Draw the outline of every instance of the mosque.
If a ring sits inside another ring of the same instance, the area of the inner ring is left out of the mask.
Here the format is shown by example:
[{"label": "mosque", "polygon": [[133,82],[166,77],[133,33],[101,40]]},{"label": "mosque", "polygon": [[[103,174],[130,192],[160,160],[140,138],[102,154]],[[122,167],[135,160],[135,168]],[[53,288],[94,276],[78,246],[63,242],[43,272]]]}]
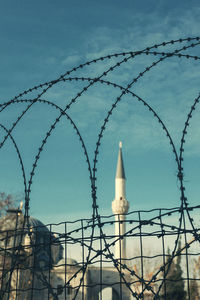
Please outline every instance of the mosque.
[{"label": "mosque", "polygon": [[[20,209],[11,212],[4,217],[0,219],[1,236],[0,243],[0,256],[1,276],[0,280],[1,292],[0,299],[19,300],[35,300],[56,299],[62,300],[66,299],[105,300],[116,300],[121,299],[125,300],[134,299],[127,287],[120,284],[120,277],[118,271],[112,266],[100,268],[99,266],[88,266],[83,276],[84,271],[76,260],[69,258],[63,257],[63,247],[58,238],[40,221],[31,217],[29,220],[30,232],[22,234],[20,230],[23,226],[24,218]],[[126,231],[126,217],[129,207],[129,203],[126,198],[126,180],[122,154],[122,144],[120,141],[116,172],[115,183],[115,198],[112,203],[112,210],[115,215],[115,238],[123,235]],[[124,237],[123,239],[116,239],[115,248],[115,259],[120,259],[121,263],[126,257],[126,241]],[[130,274],[124,270],[123,271],[127,281],[131,283]],[[107,296],[103,296],[105,292],[107,288]],[[152,299],[147,296],[143,299]],[[14,255],[18,250],[18,256]],[[74,279],[69,281],[70,277]],[[99,283],[101,276],[101,284]]]}]

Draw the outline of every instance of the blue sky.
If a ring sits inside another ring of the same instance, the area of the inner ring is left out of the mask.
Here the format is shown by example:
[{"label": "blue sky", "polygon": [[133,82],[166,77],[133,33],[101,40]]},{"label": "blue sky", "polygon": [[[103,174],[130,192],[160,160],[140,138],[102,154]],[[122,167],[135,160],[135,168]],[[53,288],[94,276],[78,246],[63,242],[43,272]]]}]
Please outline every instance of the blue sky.
[{"label": "blue sky", "polygon": [[[108,54],[140,50],[160,42],[199,35],[199,1],[127,1],[46,1],[21,1],[0,2],[0,63],[1,67],[0,78],[0,103],[8,101],[26,89],[57,78],[71,68],[85,62]],[[153,207],[179,206],[179,196],[176,164],[165,135],[154,118],[142,105],[137,103],[131,96],[125,95],[110,120],[101,145],[98,164],[97,183],[98,189],[97,193],[100,212],[104,214],[111,214],[111,202],[114,198],[114,180],[119,140],[123,141],[123,151],[127,181],[127,198],[130,203],[131,210],[146,209]],[[30,213],[45,222],[49,222],[87,216],[91,213],[90,185],[87,167],[78,138],[67,121],[63,119],[49,140],[41,156],[33,182],[30,205]],[[178,148],[184,121],[194,98],[198,96],[199,76],[198,60],[170,58],[147,73],[131,90],[148,102],[159,114],[169,129]],[[99,130],[107,111],[120,93],[118,89],[110,86],[95,84],[68,112],[77,125],[87,146],[91,161]],[[46,132],[58,114],[54,109],[42,104],[35,104],[12,132],[21,151],[28,178],[34,157]],[[199,182],[200,148],[200,133],[197,107],[192,120],[185,148],[185,178],[186,192],[191,205],[198,204],[200,188]],[[17,156],[8,140],[0,151],[0,191],[19,195],[23,193],[23,182]],[[125,64],[105,78],[124,86],[159,57],[141,55]],[[43,97],[63,107],[88,83],[72,81],[56,85]],[[91,65],[71,75],[73,76],[95,77],[122,58],[115,58]],[[27,104],[12,104],[0,114],[1,123],[8,129]],[[184,52],[199,56],[199,46]],[[181,49],[182,43],[169,48],[162,47],[160,51]],[[26,98],[33,99],[36,94],[29,94]]]}]

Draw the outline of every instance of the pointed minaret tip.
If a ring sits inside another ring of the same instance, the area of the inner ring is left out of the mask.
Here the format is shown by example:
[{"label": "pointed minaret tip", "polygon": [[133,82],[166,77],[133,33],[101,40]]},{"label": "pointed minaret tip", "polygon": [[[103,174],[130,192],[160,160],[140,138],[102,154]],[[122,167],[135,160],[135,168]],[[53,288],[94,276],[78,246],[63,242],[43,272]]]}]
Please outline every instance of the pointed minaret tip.
[{"label": "pointed minaret tip", "polygon": [[20,210],[22,210],[23,206],[23,201],[21,201],[20,204]]},{"label": "pointed minaret tip", "polygon": [[116,178],[120,178],[125,179],[125,174],[123,161],[122,154],[122,143],[120,140],[119,145],[119,151],[118,158],[117,167],[116,174]]}]

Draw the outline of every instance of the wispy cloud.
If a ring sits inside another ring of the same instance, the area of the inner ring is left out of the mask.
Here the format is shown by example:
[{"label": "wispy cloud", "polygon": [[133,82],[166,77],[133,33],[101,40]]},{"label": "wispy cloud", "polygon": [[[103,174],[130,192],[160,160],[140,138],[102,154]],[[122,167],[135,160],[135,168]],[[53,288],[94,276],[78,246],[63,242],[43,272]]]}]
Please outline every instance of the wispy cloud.
[{"label": "wispy cloud", "polygon": [[67,66],[71,65],[75,65],[79,63],[81,60],[81,59],[80,55],[76,54],[74,55],[70,55],[65,58],[62,62],[62,64]]}]

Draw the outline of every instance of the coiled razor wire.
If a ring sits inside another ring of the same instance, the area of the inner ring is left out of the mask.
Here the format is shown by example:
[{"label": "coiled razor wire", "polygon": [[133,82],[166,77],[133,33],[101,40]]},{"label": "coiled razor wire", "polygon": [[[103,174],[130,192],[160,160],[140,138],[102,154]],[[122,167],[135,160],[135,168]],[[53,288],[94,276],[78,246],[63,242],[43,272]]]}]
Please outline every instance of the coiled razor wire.
[{"label": "coiled razor wire", "polygon": [[[0,299],[98,299],[102,299],[102,290],[107,287],[113,288],[113,299],[164,299],[169,299],[167,286],[170,280],[168,275],[174,263],[180,256],[184,258],[184,271],[181,279],[185,284],[186,299],[191,299],[191,286],[195,280],[198,284],[199,278],[193,278],[190,262],[194,257],[199,258],[199,230],[191,216],[191,211],[199,212],[200,206],[189,206],[184,185],[183,159],[184,149],[188,128],[193,114],[200,99],[200,94],[193,100],[183,128],[179,151],[167,127],[159,115],[148,102],[131,90],[145,75],[161,63],[172,58],[177,60],[184,59],[198,63],[200,58],[192,53],[193,48],[197,49],[200,43],[200,37],[193,37],[168,41],[148,47],[142,50],[111,54],[87,62],[73,68],[54,80],[40,84],[23,92],[6,102],[0,104],[0,112],[6,111],[11,105],[27,104],[26,108],[21,112],[9,128],[0,122],[1,133],[0,148],[4,147],[9,138],[12,142],[20,163],[24,185],[25,207],[24,213],[17,209],[11,217],[10,228],[4,227],[6,217],[2,221],[0,241],[1,275],[0,282],[1,292]],[[127,214],[125,221],[113,220],[113,216],[100,216],[97,198],[97,171],[98,157],[103,136],[111,116],[116,110],[120,101],[124,100],[126,94],[130,95],[133,100],[143,105],[157,121],[166,135],[176,162],[180,194],[180,206],[168,209],[160,208],[147,211],[133,211]],[[41,154],[45,147],[49,138],[62,118],[66,118],[73,128],[80,142],[88,169],[91,188],[92,214],[91,218],[55,224],[33,226],[29,213],[32,184]],[[86,145],[77,125],[68,113],[74,103],[78,103],[86,92],[99,84],[113,87],[119,94],[110,107],[97,135],[93,159],[90,159]],[[58,115],[46,132],[33,162],[31,173],[27,175],[20,150],[12,134],[27,113],[35,105],[45,105],[57,111]],[[143,56],[155,56],[156,60],[142,70],[124,86],[104,78],[116,70]],[[60,83],[66,83],[76,81],[86,85],[63,107],[44,98],[45,94],[52,88]],[[114,246],[119,240],[126,239],[128,243],[138,243],[138,255],[129,258],[117,259],[114,255]],[[98,64],[103,61],[112,61],[118,60],[106,67],[100,75],[88,77],[87,66]],[[148,240],[159,239],[161,252],[146,255],[144,245]],[[109,227],[116,223],[126,222],[126,234],[117,236],[109,233]],[[80,261],[69,261],[68,248],[72,246],[78,246],[81,250]],[[170,254],[166,251],[167,239],[172,239],[174,247]],[[56,258],[56,253],[64,249],[64,258],[60,261],[61,255]],[[73,76],[81,70],[86,70],[85,76]],[[158,264],[151,272],[149,271],[153,261]],[[104,276],[109,269],[111,275]],[[174,223],[175,216],[178,221]],[[170,50],[177,45],[176,49]]]}]

